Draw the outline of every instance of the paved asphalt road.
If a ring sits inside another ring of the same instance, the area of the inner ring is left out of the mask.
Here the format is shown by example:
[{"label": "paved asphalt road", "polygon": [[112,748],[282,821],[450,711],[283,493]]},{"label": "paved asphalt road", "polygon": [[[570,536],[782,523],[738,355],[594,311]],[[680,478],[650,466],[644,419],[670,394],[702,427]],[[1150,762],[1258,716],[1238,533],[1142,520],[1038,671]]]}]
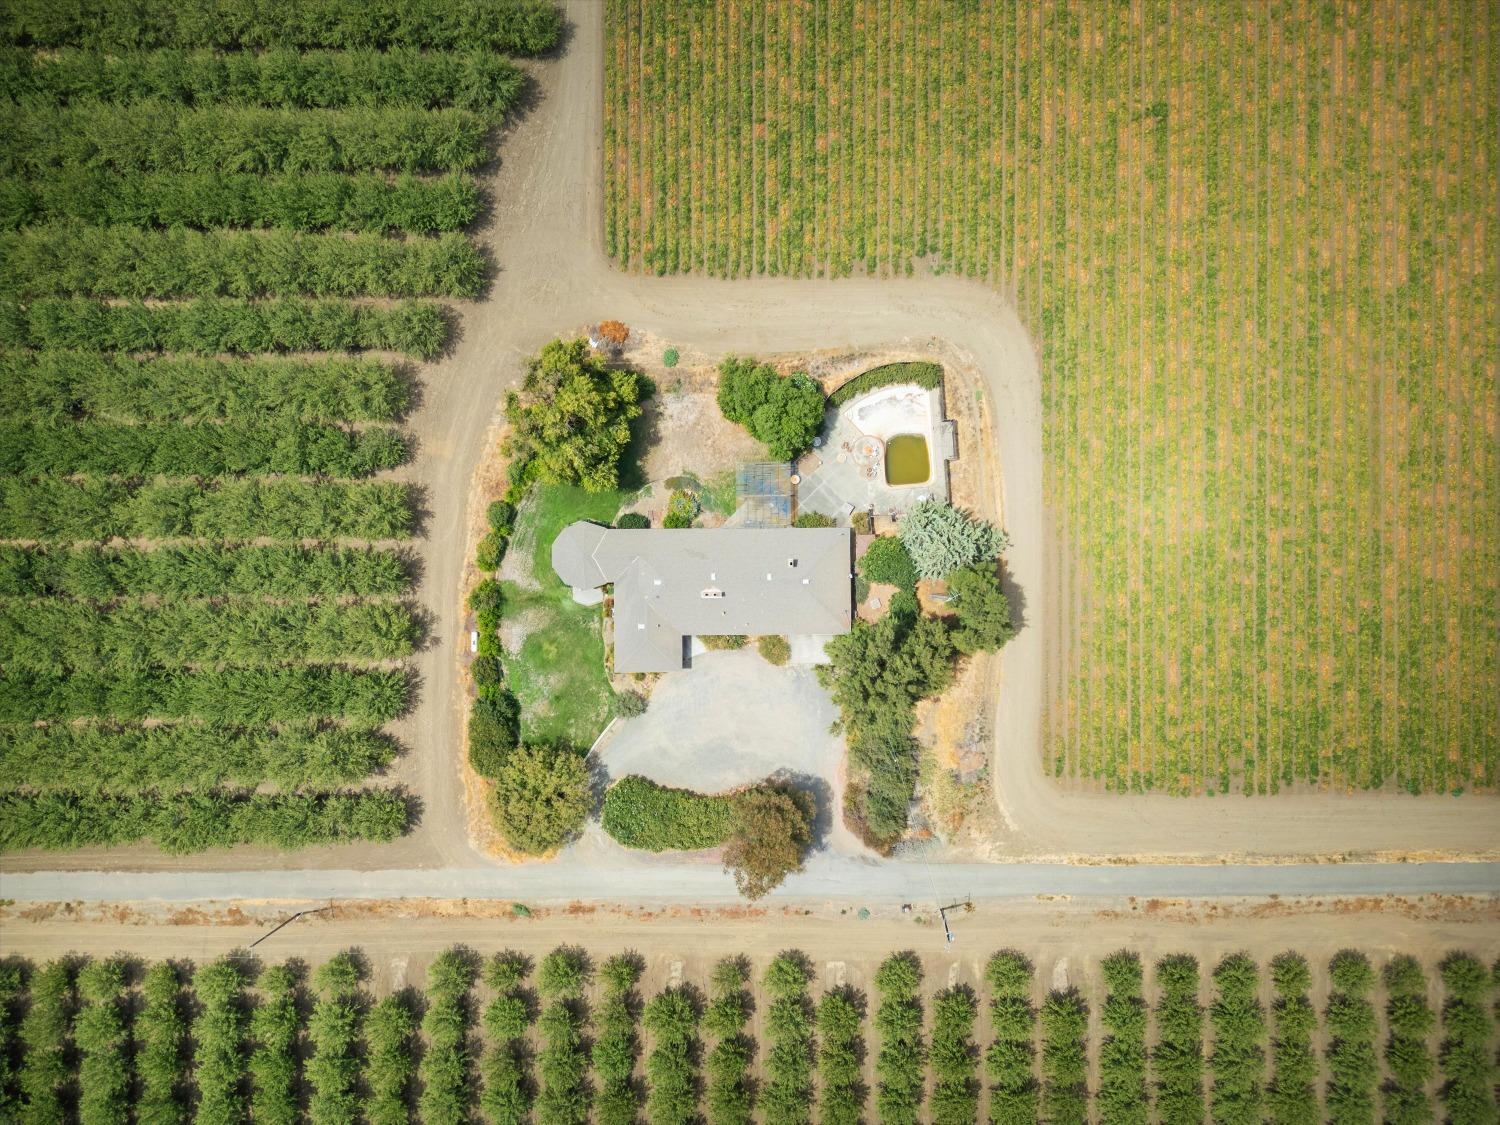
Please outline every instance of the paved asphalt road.
[{"label": "paved asphalt road", "polygon": [[[822,853],[773,895],[773,900],[841,900],[864,903],[907,901],[930,906],[937,900],[1014,898],[1044,894],[1189,898],[1217,897],[1447,893],[1500,894],[1500,863],[1089,866],[1061,864],[930,865],[917,861],[879,863]],[[446,898],[514,898],[540,903],[598,898],[598,871],[564,861],[507,868],[365,871],[327,870],[174,873],[90,872],[9,874],[0,879],[0,894],[15,900],[167,901]],[[629,897],[638,902],[738,902],[731,880],[716,866],[706,864],[631,871]]]}]

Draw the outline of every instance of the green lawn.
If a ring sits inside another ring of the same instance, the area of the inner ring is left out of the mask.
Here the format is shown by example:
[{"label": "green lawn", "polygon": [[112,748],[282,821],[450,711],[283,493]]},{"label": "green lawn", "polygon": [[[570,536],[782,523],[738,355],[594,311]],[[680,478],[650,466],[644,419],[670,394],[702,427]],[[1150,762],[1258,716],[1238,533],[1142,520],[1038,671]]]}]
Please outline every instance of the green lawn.
[{"label": "green lawn", "polygon": [[529,743],[567,743],[586,750],[609,721],[611,692],[605,670],[600,607],[578,606],[550,566],[550,549],[560,530],[580,518],[610,523],[629,494],[618,492],[592,494],[571,486],[539,485],[532,490],[518,513],[514,542],[530,549],[528,568],[536,585],[503,582],[505,619],[525,618],[530,626],[519,651],[507,654],[509,682],[521,705],[522,739]]}]

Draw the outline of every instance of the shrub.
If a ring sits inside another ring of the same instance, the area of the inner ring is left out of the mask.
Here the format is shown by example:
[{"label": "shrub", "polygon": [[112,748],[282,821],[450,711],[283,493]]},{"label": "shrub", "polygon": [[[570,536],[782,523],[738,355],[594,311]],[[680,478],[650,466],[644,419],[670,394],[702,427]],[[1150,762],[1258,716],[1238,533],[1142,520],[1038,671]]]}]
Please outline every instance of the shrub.
[{"label": "shrub", "polygon": [[1399,955],[1387,963],[1382,974],[1388,998],[1386,1009],[1388,1033],[1384,1053],[1389,1080],[1385,1089],[1385,1119],[1395,1125],[1415,1125],[1433,1120],[1433,1111],[1426,1089],[1436,1070],[1426,1039],[1437,1022],[1426,997],[1427,983],[1420,962],[1408,955]]},{"label": "shrub", "polygon": [[507,396],[506,413],[512,430],[504,448],[513,458],[530,461],[537,481],[576,484],[591,492],[604,492],[618,487],[619,463],[630,441],[630,423],[640,415],[641,387],[636,373],[611,369],[604,361],[589,352],[586,339],[550,341],[530,363],[520,390]]},{"label": "shrub", "polygon": [[402,1125],[409,1120],[409,1101],[416,1068],[413,1056],[417,1020],[410,1000],[404,992],[386,996],[373,1007],[365,1021],[365,1037],[367,1048],[365,1079],[370,1093],[363,1108],[370,1125]]},{"label": "shrub", "polygon": [[80,351],[0,352],[0,409],[7,420],[53,422],[89,417],[136,423],[229,420],[267,422],[274,419],[322,424],[350,421],[391,422],[402,416],[411,402],[407,378],[389,363],[361,356],[312,360],[270,357],[231,360],[184,356],[138,358],[119,354]]},{"label": "shrub", "polygon": [[470,1034],[472,1015],[469,994],[477,975],[476,957],[466,949],[455,947],[441,952],[428,968],[428,1008],[422,1020],[422,1029],[428,1042],[420,1064],[421,1093],[418,1102],[421,1120],[432,1125],[457,1125],[468,1120],[472,1089]]},{"label": "shrub", "polygon": [[508,537],[492,531],[482,537],[476,546],[475,564],[478,570],[491,573],[498,569],[508,548]]},{"label": "shrub", "polygon": [[991,1082],[990,1119],[995,1125],[1030,1125],[1038,1119],[1039,1086],[1034,1073],[1034,1029],[1035,1015],[1031,1001],[1032,965],[1022,954],[1008,950],[994,954],[986,965],[985,980],[993,994],[989,1010],[995,1039],[985,1055],[985,1072]]},{"label": "shrub", "polygon": [[559,946],[550,952],[541,962],[538,977],[538,989],[546,999],[579,999],[592,978],[592,965],[587,955],[579,946]]},{"label": "shrub", "polygon": [[757,649],[762,658],[772,665],[782,666],[788,663],[791,654],[788,639],[782,636],[772,635],[757,637]]},{"label": "shrub", "polygon": [[718,847],[728,839],[737,814],[737,798],[732,795],[706,795],[683,789],[664,786],[637,775],[630,775],[614,783],[605,794],[601,815],[601,824],[605,832],[623,846],[653,851],[676,850],[696,850]]},{"label": "shrub", "polygon": [[509,845],[521,853],[539,855],[552,851],[574,836],[582,826],[589,809],[589,775],[583,756],[572,751],[520,746],[513,751],[497,777],[490,802],[496,828]]},{"label": "shrub", "polygon": [[538,54],[556,45],[562,27],[561,12],[550,0],[513,0],[476,7],[452,4],[451,0],[325,0],[316,6],[267,8],[250,0],[138,0],[125,8],[106,0],[13,0],[0,15],[0,42],[37,47],[83,46],[98,50],[168,47],[261,48],[383,48],[480,49],[507,54]]},{"label": "shrub", "polygon": [[669,529],[681,529],[690,528],[700,511],[699,503],[692,493],[679,489],[671,493],[663,521],[663,527]]},{"label": "shrub", "polygon": [[829,405],[840,407],[857,397],[884,386],[900,384],[914,384],[927,389],[934,389],[941,385],[943,371],[939,364],[923,362],[906,362],[889,364],[871,369],[849,380],[836,389],[829,397]]},{"label": "shrub", "polygon": [[1373,1121],[1379,1068],[1375,1050],[1376,1016],[1374,1008],[1367,997],[1375,979],[1374,971],[1364,954],[1351,950],[1342,950],[1330,960],[1329,973],[1333,988],[1325,1014],[1326,1029],[1330,1040],[1325,1054],[1330,1076],[1327,1086],[1327,1115],[1330,1123]]},{"label": "shrub", "polygon": [[648,708],[649,702],[646,696],[636,691],[625,690],[613,694],[611,698],[611,710],[615,716],[628,719],[645,713]]},{"label": "shrub", "polygon": [[387,735],[369,730],[289,724],[272,729],[242,727],[225,724],[176,724],[145,727],[56,723],[43,727],[28,726],[10,729],[0,741],[0,773],[7,787],[39,792],[84,791],[134,796],[155,791],[207,790],[223,786],[250,788],[267,781],[284,790],[346,784],[359,781],[392,761],[396,745]]},{"label": "shrub", "polygon": [[850,519],[851,528],[858,535],[868,535],[873,533],[873,519],[870,512],[862,509],[851,514]]},{"label": "shrub", "polygon": [[921,977],[920,965],[913,953],[903,952],[888,957],[877,970],[875,984],[882,997],[874,1016],[881,1043],[876,1062],[878,1085],[876,1104],[882,1125],[914,1125],[919,1119],[924,1086],[923,1075],[926,1057],[922,1035],[923,1015],[919,992]]},{"label": "shrub", "polygon": [[1202,1011],[1198,1002],[1199,972],[1196,959],[1188,955],[1167,955],[1156,962],[1156,982],[1160,994],[1155,1010],[1157,1045],[1150,1056],[1157,1092],[1157,1110],[1163,1123],[1202,1121],[1203,1116],[1203,1097],[1202,1082],[1203,1060],[1201,1039]]},{"label": "shrub", "polygon": [[1139,956],[1121,950],[1104,959],[1101,966],[1107,989],[1100,1019],[1105,1032],[1099,1055],[1100,1081],[1097,1098],[1101,1118],[1112,1125],[1145,1125],[1149,1118],[1150,1102],[1146,1079],[1146,1034],[1148,1015],[1142,992],[1142,969]]},{"label": "shrub", "polygon": [[486,512],[487,523],[491,530],[502,535],[509,535],[513,527],[516,514],[515,506],[502,499],[489,503]]},{"label": "shrub", "polygon": [[646,515],[635,512],[625,512],[616,518],[614,526],[620,529],[648,529],[651,525],[650,520]]},{"label": "shrub", "polygon": [[1015,633],[1008,601],[993,563],[981,563],[951,572],[947,579],[952,606],[957,616],[957,627],[953,633],[954,646],[962,653],[999,650]]},{"label": "shrub", "polygon": [[262,1000],[251,1012],[249,1028],[250,1036],[255,1045],[248,1066],[252,1081],[251,1114],[255,1121],[291,1125],[300,1120],[300,1075],[299,1054],[302,1018],[299,1011],[298,978],[290,967],[283,965],[268,968],[257,981]]},{"label": "shrub", "polygon": [[376,234],[163,230],[113,226],[96,227],[68,224],[32,226],[0,234],[0,293],[26,298],[84,296],[147,299],[198,297],[258,298],[271,296],[372,297],[476,296],[484,281],[485,259],[462,233],[392,239]]},{"label": "shrub", "polygon": [[679,986],[666,989],[647,1004],[644,1013],[644,1025],[653,1037],[653,1048],[646,1061],[646,1072],[649,1082],[646,1112],[653,1125],[687,1125],[697,1116],[698,1084],[697,1066],[702,1050],[696,1035],[701,1006],[691,989]]},{"label": "shrub", "polygon": [[675,347],[669,347],[664,350],[662,357],[662,363],[667,368],[674,368],[679,363],[680,357],[679,350]]},{"label": "shrub", "polygon": [[927,500],[913,507],[899,522],[899,534],[921,578],[939,579],[961,568],[993,560],[1008,546],[1008,536],[1001,530],[939,500]]},{"label": "shrub", "polygon": [[479,775],[494,780],[501,776],[519,739],[519,705],[514,695],[505,689],[480,689],[486,693],[471,706],[468,731],[470,764]]},{"label": "shrub", "polygon": [[696,637],[708,650],[738,650],[746,646],[749,639],[747,635],[727,634],[714,635],[710,634]]},{"label": "shrub", "polygon": [[934,1080],[931,1115],[934,1125],[970,1125],[977,1120],[979,1088],[977,1077],[979,1053],[972,1036],[978,1012],[978,1003],[973,991],[966,986],[954,986],[939,992],[934,998],[930,1057]]},{"label": "shrub", "polygon": [[798,1125],[812,1121],[814,1049],[812,1025],[813,1012],[807,994],[811,972],[801,953],[785,952],[775,957],[767,969],[763,983],[773,999],[765,1022],[771,1049],[766,1064],[767,1080],[761,1091],[759,1101],[766,1125]]},{"label": "shrub", "polygon": [[766,444],[771,456],[778,460],[793,460],[807,450],[822,427],[824,414],[824,395],[816,383],[801,371],[783,379],[770,365],[730,356],[719,365],[720,379],[717,400],[724,418],[743,426],[758,440]]},{"label": "shrub", "polygon": [[1283,953],[1273,958],[1271,964],[1275,1000],[1273,1004],[1272,1077],[1267,1087],[1267,1106],[1271,1120],[1279,1125],[1316,1125],[1321,1120],[1316,1087],[1317,1064],[1312,1045],[1317,1023],[1317,1016],[1308,997],[1312,977],[1305,960],[1295,953]]},{"label": "shrub", "polygon": [[723,857],[724,869],[732,874],[739,892],[748,899],[759,899],[779,885],[788,875],[801,870],[805,855],[812,842],[812,825],[815,813],[814,802],[808,794],[790,787],[769,785],[743,792],[735,800],[731,830]]},{"label": "shrub", "polygon": [[837,521],[832,517],[813,511],[800,511],[793,522],[793,526],[797,528],[811,529],[832,528],[837,526]]},{"label": "shrub", "polygon": [[128,172],[250,173],[267,174],[387,169],[412,173],[472,170],[484,161],[488,118],[465,110],[394,107],[333,109],[290,109],[232,105],[198,107],[155,105],[146,114],[137,106],[92,103],[73,106],[20,106],[9,114],[10,128],[0,140],[0,175],[44,173],[56,168],[78,167]]},{"label": "shrub", "polygon": [[749,1125],[752,1119],[753,1083],[750,1073],[755,1044],[744,1032],[754,1003],[745,987],[749,978],[742,958],[727,958],[718,962],[712,974],[713,996],[704,1014],[704,1028],[719,1040],[707,1057],[707,1115],[710,1125]]},{"label": "shrub", "polygon": [[901,540],[893,537],[882,537],[874,540],[858,561],[858,571],[868,582],[892,584],[909,591],[915,591],[918,580],[917,571],[909,553]]}]

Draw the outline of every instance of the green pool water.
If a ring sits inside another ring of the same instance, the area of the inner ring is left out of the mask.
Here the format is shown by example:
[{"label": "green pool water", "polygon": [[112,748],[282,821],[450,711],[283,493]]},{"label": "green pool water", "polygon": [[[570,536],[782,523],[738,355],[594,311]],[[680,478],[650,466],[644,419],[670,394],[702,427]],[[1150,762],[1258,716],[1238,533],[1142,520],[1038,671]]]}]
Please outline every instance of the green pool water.
[{"label": "green pool water", "polygon": [[892,437],[886,441],[885,472],[887,483],[892,486],[922,484],[929,480],[930,474],[930,461],[927,442],[924,436],[916,434],[905,434]]}]

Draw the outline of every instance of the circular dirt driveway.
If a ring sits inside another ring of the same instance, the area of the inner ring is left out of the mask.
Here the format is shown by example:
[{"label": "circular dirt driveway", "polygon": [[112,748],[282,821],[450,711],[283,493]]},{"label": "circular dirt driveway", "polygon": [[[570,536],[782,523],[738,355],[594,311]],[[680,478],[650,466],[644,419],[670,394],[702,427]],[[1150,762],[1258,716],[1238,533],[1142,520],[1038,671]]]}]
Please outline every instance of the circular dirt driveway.
[{"label": "circular dirt driveway", "polygon": [[[838,713],[809,667],[772,667],[753,650],[707,652],[694,657],[691,669],[666,674],[656,686],[646,714],[618,724],[596,756],[609,782],[636,773],[659,783],[707,793],[725,791],[776,775],[814,794],[819,808],[815,848],[846,854],[871,855],[843,825],[838,811],[842,797],[841,770],[845,749],[842,737],[829,733]],[[582,840],[569,851],[623,860],[669,861],[681,853],[656,856],[619,847],[592,821]]]}]

